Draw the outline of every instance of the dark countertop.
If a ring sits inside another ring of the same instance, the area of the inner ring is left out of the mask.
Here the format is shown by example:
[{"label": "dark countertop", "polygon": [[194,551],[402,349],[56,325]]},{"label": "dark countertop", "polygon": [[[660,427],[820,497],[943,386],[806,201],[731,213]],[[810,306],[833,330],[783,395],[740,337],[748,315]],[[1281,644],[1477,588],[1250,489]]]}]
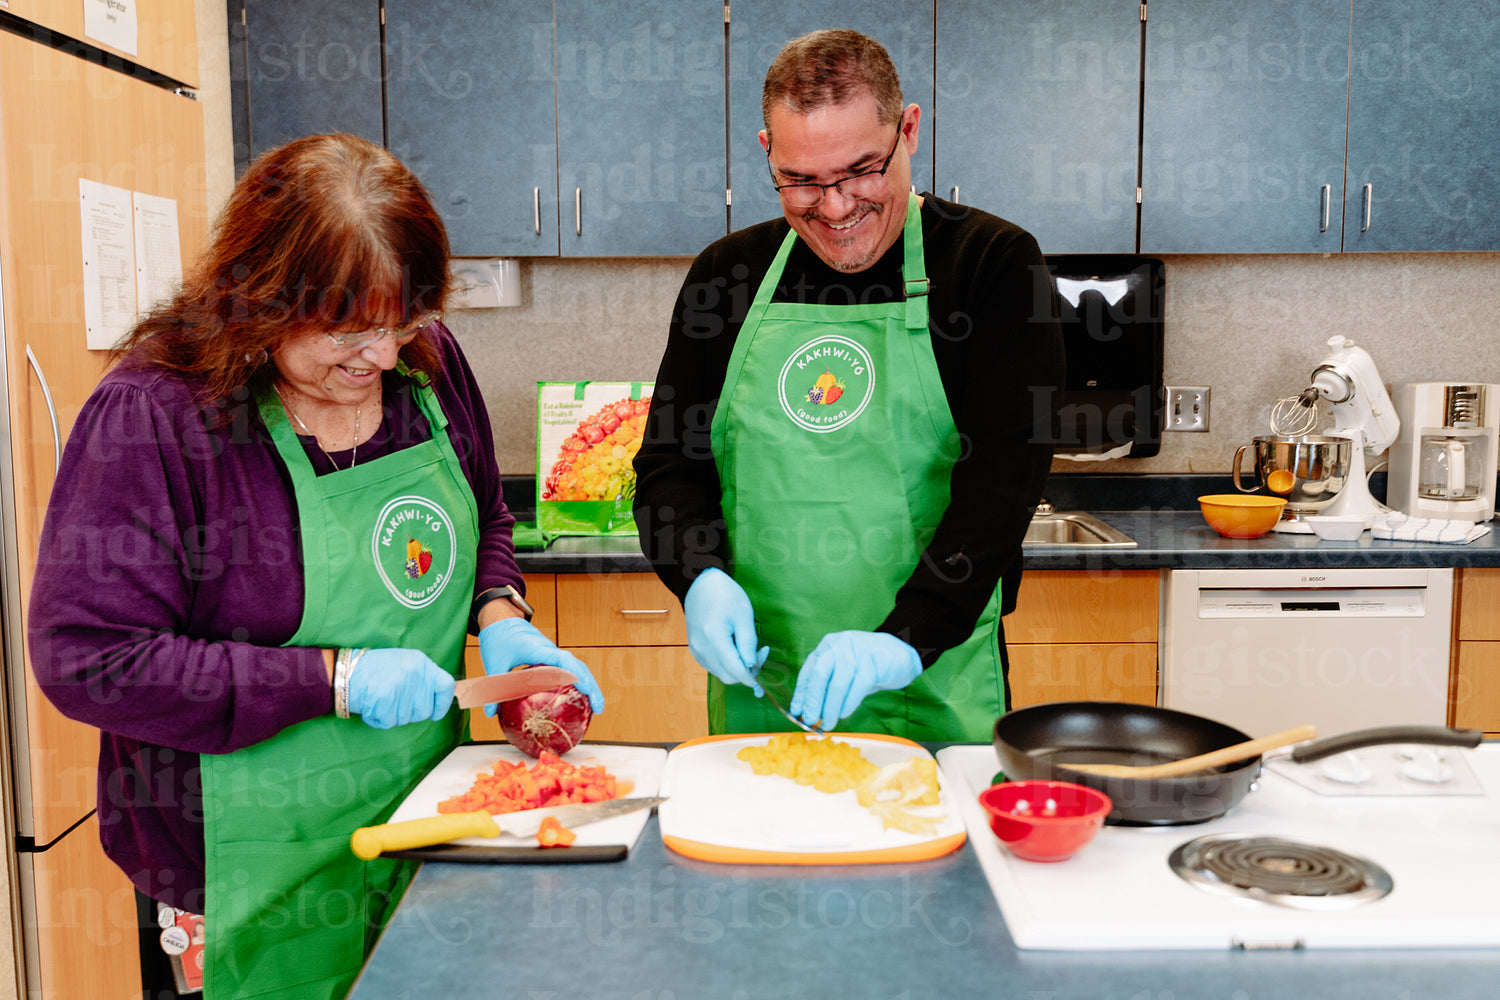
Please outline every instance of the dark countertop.
[{"label": "dark countertop", "polygon": [[806,867],[710,864],[679,856],[664,848],[654,815],[626,861],[600,864],[484,865],[426,863],[419,871],[350,996],[358,1000],[400,1000],[420,996],[503,995],[611,1000],[764,1000],[827,996],[915,1000],[997,996],[1057,1000],[1252,1000],[1310,996],[1325,1000],[1467,1000],[1493,996],[1500,979],[1500,950],[1041,952],[1016,949],[971,845],[940,859],[910,864]]},{"label": "dark countertop", "polygon": [[[1138,546],[1124,549],[1028,546],[1022,553],[1026,569],[1310,568],[1500,567],[1500,529],[1468,545],[1403,542],[1375,539],[1367,532],[1354,542],[1325,541],[1314,536],[1272,532],[1258,539],[1231,539],[1218,536],[1203,520],[1195,498],[1203,494],[1236,492],[1227,476],[1169,475],[1106,475],[1062,474],[1048,479],[1046,495],[1058,510],[1087,510],[1133,538]],[[633,536],[560,538],[544,549],[518,550],[517,559],[524,573],[586,573],[651,572],[651,568]],[[1378,499],[1384,492],[1383,474],[1376,474],[1370,486]],[[507,485],[507,495],[525,497],[524,488]]]}]

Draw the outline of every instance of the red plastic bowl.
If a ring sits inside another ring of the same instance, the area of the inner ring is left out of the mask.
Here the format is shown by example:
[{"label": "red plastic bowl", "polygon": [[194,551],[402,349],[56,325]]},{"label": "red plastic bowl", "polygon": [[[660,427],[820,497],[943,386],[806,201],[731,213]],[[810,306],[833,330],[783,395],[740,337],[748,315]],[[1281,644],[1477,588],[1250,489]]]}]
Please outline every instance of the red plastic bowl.
[{"label": "red plastic bowl", "polygon": [[1096,790],[1075,784],[1055,781],[1027,780],[1001,783],[980,793],[979,803],[989,815],[991,829],[1012,853],[1023,859],[1042,862],[1062,861],[1072,856],[1095,836],[1112,807],[1111,799]]}]

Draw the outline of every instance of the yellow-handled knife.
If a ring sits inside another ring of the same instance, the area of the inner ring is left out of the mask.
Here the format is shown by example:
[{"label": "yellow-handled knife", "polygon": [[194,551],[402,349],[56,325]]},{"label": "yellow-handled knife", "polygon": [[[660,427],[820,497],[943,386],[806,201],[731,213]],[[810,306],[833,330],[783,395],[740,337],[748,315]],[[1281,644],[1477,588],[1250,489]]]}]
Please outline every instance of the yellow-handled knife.
[{"label": "yellow-handled knife", "polygon": [[493,815],[485,811],[446,814],[356,829],[351,837],[351,849],[359,858],[370,860],[385,852],[415,849],[467,837],[494,837],[509,835],[521,838],[535,837],[544,819],[552,815],[564,827],[570,829],[655,806],[665,801],[665,797],[631,797],[597,802],[557,806]]}]

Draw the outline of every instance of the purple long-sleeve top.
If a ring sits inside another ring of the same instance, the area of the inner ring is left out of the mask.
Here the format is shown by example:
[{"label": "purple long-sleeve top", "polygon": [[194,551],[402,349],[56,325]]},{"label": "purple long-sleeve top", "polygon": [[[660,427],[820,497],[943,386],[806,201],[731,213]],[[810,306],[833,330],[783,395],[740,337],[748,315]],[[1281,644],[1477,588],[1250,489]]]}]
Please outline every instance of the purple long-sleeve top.
[{"label": "purple long-sleeve top", "polygon": [[[85,403],[68,441],[46,516],[29,612],[28,649],[38,684],[60,712],[101,729],[97,810],[104,849],[142,891],[157,900],[202,913],[205,872],[200,754],[229,752],[263,741],[293,724],[332,712],[332,696],[321,649],[284,646],[300,625],[304,596],[298,521],[290,477],[250,399],[212,412],[193,403],[191,386],[173,374],[123,365],[106,376]],[[525,586],[511,547],[512,518],[504,503],[487,412],[470,368],[449,331],[434,332],[443,365],[432,381],[480,515],[475,592],[499,585]],[[385,416],[374,437],[360,445],[359,460],[376,458],[431,438],[407,378],[388,371],[384,384]],[[310,436],[302,442],[320,475],[332,467]]]}]

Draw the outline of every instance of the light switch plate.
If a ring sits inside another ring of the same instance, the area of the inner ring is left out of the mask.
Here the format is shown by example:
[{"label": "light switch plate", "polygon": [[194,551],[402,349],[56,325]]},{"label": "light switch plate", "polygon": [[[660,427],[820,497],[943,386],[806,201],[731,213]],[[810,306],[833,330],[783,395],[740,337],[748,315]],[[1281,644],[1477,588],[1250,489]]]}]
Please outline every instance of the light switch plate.
[{"label": "light switch plate", "polygon": [[1167,386],[1166,391],[1166,418],[1164,431],[1205,432],[1209,430],[1209,409],[1211,389],[1207,387],[1179,387]]}]

